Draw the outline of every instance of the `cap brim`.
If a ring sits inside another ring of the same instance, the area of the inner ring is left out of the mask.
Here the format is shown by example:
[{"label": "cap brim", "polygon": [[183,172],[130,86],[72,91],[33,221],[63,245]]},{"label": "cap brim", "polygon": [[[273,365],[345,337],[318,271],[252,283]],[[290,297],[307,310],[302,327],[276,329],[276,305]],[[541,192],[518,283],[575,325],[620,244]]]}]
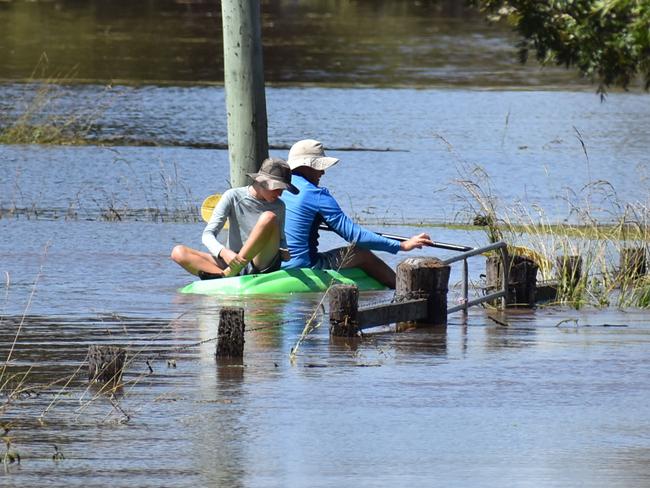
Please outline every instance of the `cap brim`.
[{"label": "cap brim", "polygon": [[339,159],[336,158],[323,156],[324,157],[305,157],[289,159],[287,162],[292,170],[297,168],[301,166],[307,166],[313,168],[317,170],[323,171],[330,167],[339,162]]},{"label": "cap brim", "polygon": [[292,184],[288,184],[282,181],[276,180],[268,177],[267,175],[259,173],[248,173],[247,175],[255,181],[264,185],[267,189],[271,190],[275,190],[280,189],[289,191],[293,194],[299,194],[299,189]]}]

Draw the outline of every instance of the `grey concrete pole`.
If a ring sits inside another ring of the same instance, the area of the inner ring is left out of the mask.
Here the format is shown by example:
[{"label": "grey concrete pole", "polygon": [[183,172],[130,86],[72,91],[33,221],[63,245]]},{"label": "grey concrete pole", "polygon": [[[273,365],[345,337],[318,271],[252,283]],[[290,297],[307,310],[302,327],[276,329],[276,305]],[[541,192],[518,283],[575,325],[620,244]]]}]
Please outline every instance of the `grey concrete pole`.
[{"label": "grey concrete pole", "polygon": [[228,138],[230,169],[230,183],[232,187],[244,186],[250,182],[245,173],[257,171],[262,160],[268,157],[267,121],[262,54],[260,0],[222,0],[222,13],[224,48],[224,75],[228,128]]}]

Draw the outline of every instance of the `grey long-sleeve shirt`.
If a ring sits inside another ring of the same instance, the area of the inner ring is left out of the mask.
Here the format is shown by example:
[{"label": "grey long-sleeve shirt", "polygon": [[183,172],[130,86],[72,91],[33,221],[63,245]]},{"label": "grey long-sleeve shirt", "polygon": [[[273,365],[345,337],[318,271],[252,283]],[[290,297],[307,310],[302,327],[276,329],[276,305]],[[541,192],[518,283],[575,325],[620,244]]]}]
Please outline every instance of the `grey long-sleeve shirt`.
[{"label": "grey long-sleeve shirt", "polygon": [[[284,230],[285,216],[285,203],[279,199],[274,202],[268,202],[257,199],[250,194],[248,186],[226,190],[217,204],[209,221],[202,234],[202,242],[216,258],[225,246],[235,252],[239,252],[249,236],[261,214],[266,211],[271,211],[277,216],[280,232],[280,248],[287,248]],[[228,237],[225,245],[217,239],[217,235],[225,225],[226,221],[229,221]]]}]

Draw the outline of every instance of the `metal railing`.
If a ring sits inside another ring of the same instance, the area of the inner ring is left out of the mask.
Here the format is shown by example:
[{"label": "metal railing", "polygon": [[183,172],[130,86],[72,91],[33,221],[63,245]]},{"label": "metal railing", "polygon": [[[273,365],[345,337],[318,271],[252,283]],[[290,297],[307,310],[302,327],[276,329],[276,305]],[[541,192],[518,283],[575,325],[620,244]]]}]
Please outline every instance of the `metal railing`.
[{"label": "metal railing", "polygon": [[[501,241],[482,247],[472,249],[442,261],[444,264],[449,265],[459,261],[463,261],[462,300],[462,304],[448,308],[447,313],[450,314],[462,310],[466,315],[469,307],[501,298],[504,309],[507,303],[508,293],[509,271],[507,245],[505,242]],[[503,275],[502,290],[472,300],[468,300],[468,274],[467,259],[471,257],[495,250],[500,250],[502,261]]]}]

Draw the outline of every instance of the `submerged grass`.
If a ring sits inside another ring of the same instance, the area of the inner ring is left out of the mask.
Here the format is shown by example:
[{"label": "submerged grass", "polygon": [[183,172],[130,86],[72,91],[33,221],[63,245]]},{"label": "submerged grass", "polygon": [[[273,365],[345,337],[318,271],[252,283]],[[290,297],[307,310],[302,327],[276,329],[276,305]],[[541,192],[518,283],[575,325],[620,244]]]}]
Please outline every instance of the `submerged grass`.
[{"label": "submerged grass", "polygon": [[[125,221],[182,222],[200,222],[199,203],[195,201],[191,190],[180,173],[176,162],[158,161],[158,171],[149,171],[140,175],[128,160],[123,157],[116,148],[104,148],[115,153],[112,164],[124,166],[125,172],[120,175],[113,191],[102,188],[91,188],[85,187],[67,197],[67,203],[59,207],[49,207],[29,198],[22,190],[20,182],[21,173],[20,169],[16,169],[12,190],[9,194],[7,202],[0,204],[0,218],[24,218],[30,220],[74,220],[119,222]],[[128,203],[132,200],[145,203],[136,207]]]},{"label": "submerged grass", "polygon": [[[650,307],[650,280],[646,274],[646,261],[650,248],[650,208],[647,202],[626,202],[621,200],[610,183],[602,180],[591,182],[576,192],[571,192],[566,201],[569,211],[561,223],[551,221],[540,206],[520,203],[507,207],[499,206],[499,200],[493,191],[489,176],[484,169],[458,158],[458,185],[465,192],[459,197],[467,203],[463,218],[486,231],[489,242],[504,241],[508,243],[510,253],[532,259],[539,267],[538,280],[552,282],[557,288],[556,302],[579,308],[586,305],[601,307],[614,305],[620,307]],[[588,162],[588,154],[580,133],[576,130],[578,139]],[[567,264],[571,260],[580,261],[579,265]],[[636,260],[630,264],[630,255]],[[449,149],[454,149],[445,141]]]},{"label": "submerged grass", "polygon": [[[21,339],[25,334],[25,330],[34,320],[29,313],[41,280],[49,246],[48,242],[41,257],[41,265],[32,285],[28,299],[21,316],[9,318],[4,315],[4,304],[0,313],[0,327],[6,331],[15,326],[15,332],[9,332],[13,338],[7,341],[2,349],[5,354],[0,360],[0,441],[0,459],[6,474],[10,474],[21,461],[20,445],[17,444],[13,431],[23,431],[27,428],[37,428],[46,425],[48,418],[56,407],[60,407],[63,401],[66,408],[64,414],[68,415],[70,406],[78,405],[73,422],[78,422],[82,412],[87,415],[90,405],[95,406],[93,414],[102,413],[101,423],[114,419],[118,423],[127,423],[132,417],[120,403],[127,397],[128,391],[150,374],[145,370],[128,380],[117,383],[96,385],[90,381],[77,400],[76,398],[80,383],[84,380],[84,370],[88,365],[88,357],[80,359],[75,371],[54,379],[49,379],[42,383],[33,377],[39,366],[26,364],[21,356]],[[132,350],[125,365],[125,369],[137,362],[150,364],[145,358],[150,354],[149,348],[161,334],[173,325],[175,321],[164,321],[164,325],[152,336],[150,344],[141,345]],[[59,447],[54,443],[54,453],[51,457],[54,462],[61,461],[65,456]],[[4,300],[8,301],[11,282],[8,273],[6,273]],[[53,396],[51,400],[38,414],[43,397]],[[105,413],[104,406],[108,402],[109,411]],[[28,348],[39,347],[32,344]]]},{"label": "submerged grass", "polygon": [[[110,100],[106,97],[99,97],[91,111],[76,111],[56,110],[57,105],[62,101],[65,84],[73,80],[73,73],[48,75],[49,68],[47,55],[43,53],[28,82],[36,86],[33,95],[17,103],[21,108],[16,118],[2,128],[4,124],[0,124],[0,144],[35,144],[76,145],[95,144],[88,136],[92,131],[99,117],[110,106]],[[105,94],[109,92],[111,87],[107,86]]]}]

